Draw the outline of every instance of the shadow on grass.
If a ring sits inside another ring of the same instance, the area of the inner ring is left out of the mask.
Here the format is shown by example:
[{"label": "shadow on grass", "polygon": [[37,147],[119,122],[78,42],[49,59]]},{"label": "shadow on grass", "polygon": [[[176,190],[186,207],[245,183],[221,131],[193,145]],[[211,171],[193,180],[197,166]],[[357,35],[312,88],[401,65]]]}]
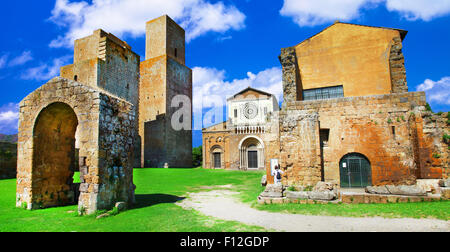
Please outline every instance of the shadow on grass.
[{"label": "shadow on grass", "polygon": [[134,209],[147,207],[159,204],[168,203],[175,203],[177,202],[186,199],[183,197],[179,197],[174,195],[162,194],[138,194],[136,195],[135,196],[136,201],[133,207]]}]

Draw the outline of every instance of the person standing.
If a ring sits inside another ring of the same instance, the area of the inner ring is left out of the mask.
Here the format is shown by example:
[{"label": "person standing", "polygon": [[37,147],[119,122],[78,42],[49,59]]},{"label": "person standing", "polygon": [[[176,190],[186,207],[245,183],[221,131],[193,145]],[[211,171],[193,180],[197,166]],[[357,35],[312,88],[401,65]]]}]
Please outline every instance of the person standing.
[{"label": "person standing", "polygon": [[283,174],[285,173],[280,169],[280,165],[279,164],[275,166],[275,169],[272,175],[273,175],[274,179],[274,184],[279,185],[281,185],[282,175]]}]

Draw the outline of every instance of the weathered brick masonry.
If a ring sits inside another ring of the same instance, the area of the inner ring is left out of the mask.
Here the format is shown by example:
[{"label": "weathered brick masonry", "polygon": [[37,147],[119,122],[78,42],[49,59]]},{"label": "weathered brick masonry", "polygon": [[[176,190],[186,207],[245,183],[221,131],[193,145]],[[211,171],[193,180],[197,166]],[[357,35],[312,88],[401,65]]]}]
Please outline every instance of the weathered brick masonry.
[{"label": "weathered brick masonry", "polygon": [[[339,183],[339,162],[343,156],[349,153],[360,153],[366,156],[372,164],[372,185],[397,184],[415,184],[416,175],[420,174],[418,163],[424,163],[424,157],[416,157],[415,153],[424,152],[415,144],[416,138],[415,132],[417,127],[423,127],[419,120],[415,119],[425,113],[425,93],[419,92],[387,95],[333,99],[322,101],[301,101],[286,103],[284,109],[280,114],[280,138],[282,166],[287,169],[286,179],[288,184],[313,185],[322,180]],[[319,135],[319,129],[329,129],[328,146],[321,149]],[[442,165],[438,168],[434,178],[439,178],[442,173]],[[427,169],[428,165],[422,165],[422,170]],[[323,152],[323,161],[321,161],[321,152]],[[421,175],[417,178],[425,177]]]}]

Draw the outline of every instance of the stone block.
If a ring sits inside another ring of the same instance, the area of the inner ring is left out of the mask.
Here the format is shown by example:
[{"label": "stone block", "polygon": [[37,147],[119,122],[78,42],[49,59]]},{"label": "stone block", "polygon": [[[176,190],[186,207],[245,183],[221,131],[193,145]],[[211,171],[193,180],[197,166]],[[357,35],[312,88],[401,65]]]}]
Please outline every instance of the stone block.
[{"label": "stone block", "polygon": [[446,179],[443,179],[439,180],[439,186],[442,187],[449,187],[450,189],[450,178]]},{"label": "stone block", "polygon": [[374,194],[390,194],[389,190],[385,187],[387,186],[369,186],[365,188],[365,190],[367,193]]},{"label": "stone block", "polygon": [[400,185],[398,186],[388,185],[385,187],[389,190],[390,194],[399,195],[418,196],[426,196],[426,191],[416,185],[406,186],[408,185]]},{"label": "stone block", "polygon": [[118,210],[119,212],[123,211],[127,209],[127,203],[125,202],[116,202],[115,206]]},{"label": "stone block", "polygon": [[82,192],[88,192],[89,186],[89,184],[87,183],[81,183],[80,186],[79,191]]},{"label": "stone block", "polygon": [[263,175],[261,179],[261,184],[262,186],[266,186],[267,184],[267,175]]},{"label": "stone block", "polygon": [[441,188],[441,197],[445,199],[450,199],[450,187],[444,187],[446,188]]},{"label": "stone block", "polygon": [[269,191],[265,191],[261,193],[260,196],[263,197],[278,198],[284,197],[282,196],[284,195],[280,192],[273,192]]},{"label": "stone block", "polygon": [[283,199],[284,198],[272,198],[271,202],[274,204],[282,204],[284,202]]},{"label": "stone block", "polygon": [[352,195],[353,199],[353,202],[351,203],[355,204],[359,204],[364,203],[364,197],[365,199],[364,195],[360,194],[358,195]]},{"label": "stone block", "polygon": [[286,197],[290,199],[308,199],[309,197],[309,196],[308,192],[302,191],[286,191]]},{"label": "stone block", "polygon": [[329,201],[335,199],[336,197],[336,193],[331,191],[310,191],[312,192],[308,192],[309,198],[313,200],[325,200]]},{"label": "stone block", "polygon": [[333,191],[337,189],[337,184],[335,183],[329,182],[325,182],[321,181],[317,183],[313,189],[313,191]]}]

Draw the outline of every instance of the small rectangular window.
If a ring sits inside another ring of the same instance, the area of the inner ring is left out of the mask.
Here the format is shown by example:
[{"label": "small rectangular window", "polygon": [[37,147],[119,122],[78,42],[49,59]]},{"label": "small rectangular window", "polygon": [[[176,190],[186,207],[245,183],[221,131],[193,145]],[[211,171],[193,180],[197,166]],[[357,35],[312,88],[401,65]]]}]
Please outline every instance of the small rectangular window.
[{"label": "small rectangular window", "polygon": [[311,89],[303,90],[303,99],[306,100],[317,100],[328,99],[344,97],[343,86],[335,86],[333,87],[327,87],[323,88]]},{"label": "small rectangular window", "polygon": [[264,107],[264,113],[266,116],[267,112],[267,107]]},{"label": "small rectangular window", "polygon": [[328,129],[320,129],[320,143],[321,147],[328,147],[329,135],[330,130]]},{"label": "small rectangular window", "polygon": [[237,118],[237,109],[234,109],[234,117]]}]

